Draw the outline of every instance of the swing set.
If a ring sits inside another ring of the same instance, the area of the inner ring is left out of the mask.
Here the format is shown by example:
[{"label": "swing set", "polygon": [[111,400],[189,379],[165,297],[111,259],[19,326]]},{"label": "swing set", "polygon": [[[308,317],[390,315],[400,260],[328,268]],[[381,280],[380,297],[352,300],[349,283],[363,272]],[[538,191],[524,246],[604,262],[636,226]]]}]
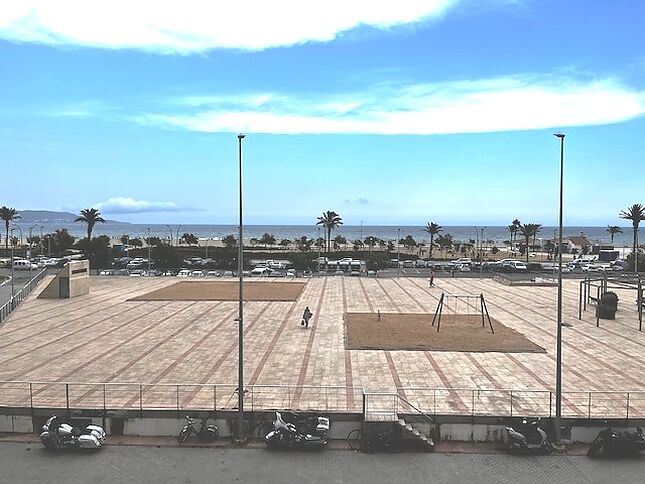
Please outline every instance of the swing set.
[{"label": "swing set", "polygon": [[[460,315],[464,315],[468,316],[481,314],[482,327],[486,326],[486,319],[487,317],[489,327],[492,334],[494,334],[494,330],[485,299],[483,294],[475,295],[471,294],[457,295],[442,293],[437,306],[432,322],[432,327],[436,326],[436,331],[440,332],[441,320],[445,306],[446,312],[455,316]],[[463,308],[461,314],[459,311],[461,307],[465,307],[465,314]]]}]

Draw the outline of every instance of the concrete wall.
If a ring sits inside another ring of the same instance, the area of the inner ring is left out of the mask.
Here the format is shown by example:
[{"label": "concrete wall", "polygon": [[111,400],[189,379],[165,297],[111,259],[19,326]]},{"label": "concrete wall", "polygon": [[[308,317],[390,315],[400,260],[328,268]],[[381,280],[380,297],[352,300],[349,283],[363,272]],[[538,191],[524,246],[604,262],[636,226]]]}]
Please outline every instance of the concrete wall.
[{"label": "concrete wall", "polygon": [[75,297],[89,293],[89,261],[84,260],[78,261],[70,261],[62,268],[58,272],[43,291],[38,296],[38,298],[49,299],[55,299],[63,297],[60,291],[61,280],[65,281],[64,284],[68,287],[69,298]]},{"label": "concrete wall", "polygon": [[34,433],[33,422],[31,416],[25,415],[0,415],[0,432],[23,433]]}]

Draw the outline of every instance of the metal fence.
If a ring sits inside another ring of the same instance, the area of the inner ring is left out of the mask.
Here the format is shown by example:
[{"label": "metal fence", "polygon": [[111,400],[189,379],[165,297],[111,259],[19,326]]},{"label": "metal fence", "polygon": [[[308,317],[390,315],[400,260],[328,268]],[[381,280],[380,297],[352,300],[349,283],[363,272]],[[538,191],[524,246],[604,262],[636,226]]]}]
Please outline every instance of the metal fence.
[{"label": "metal fence", "polygon": [[[361,414],[369,413],[391,415],[401,411],[401,401],[405,406],[428,415],[492,416],[497,417],[532,416],[553,417],[555,413],[555,396],[554,392],[536,390],[441,388],[402,388],[370,392],[361,387],[325,386],[249,385],[244,390],[245,410],[250,411],[284,410],[343,412]],[[17,381],[13,382],[0,382],[0,407],[46,408],[144,411],[149,410],[201,411],[236,410],[238,398],[236,385],[224,384],[171,384],[40,382]],[[562,395],[562,416],[568,418],[645,418],[645,391],[565,391]]]},{"label": "metal fence", "polygon": [[0,323],[24,300],[46,274],[46,268],[43,268],[31,279],[0,308]]}]

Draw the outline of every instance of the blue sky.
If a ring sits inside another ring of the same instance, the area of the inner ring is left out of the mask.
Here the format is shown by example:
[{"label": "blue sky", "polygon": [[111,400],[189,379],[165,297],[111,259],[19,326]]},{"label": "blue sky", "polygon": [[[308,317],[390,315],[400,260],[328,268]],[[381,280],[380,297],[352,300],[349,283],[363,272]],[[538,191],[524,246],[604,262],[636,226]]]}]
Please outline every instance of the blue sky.
[{"label": "blue sky", "polygon": [[157,2],[84,2],[60,0],[44,7],[41,2],[21,0],[0,6],[0,164],[3,176],[0,203],[23,209],[76,210],[94,205],[111,218],[134,222],[165,223],[234,223],[237,216],[237,132],[245,132],[245,222],[253,224],[308,224],[323,210],[337,210],[348,224],[423,224],[430,220],[446,225],[474,224],[507,225],[513,218],[549,225],[556,224],[559,147],[553,131],[566,132],[565,225],[621,224],[617,212],[634,203],[645,203],[642,171],[645,146],[645,38],[642,34],[645,4],[637,0],[607,3],[599,0],[474,0],[315,2],[244,2],[227,5],[207,1]]}]

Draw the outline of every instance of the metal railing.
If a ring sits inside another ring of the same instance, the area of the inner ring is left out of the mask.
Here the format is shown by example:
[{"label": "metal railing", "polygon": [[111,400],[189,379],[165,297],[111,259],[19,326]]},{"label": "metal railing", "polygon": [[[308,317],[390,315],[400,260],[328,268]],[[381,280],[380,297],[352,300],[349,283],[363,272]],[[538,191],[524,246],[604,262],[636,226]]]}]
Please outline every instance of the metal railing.
[{"label": "metal railing", "polygon": [[0,323],[24,300],[46,274],[46,268],[43,268],[32,278],[0,308]]},{"label": "metal railing", "polygon": [[[518,416],[532,416],[553,417],[555,413],[555,394],[547,390],[440,388],[419,388],[403,387],[393,390],[370,392],[361,387],[326,386],[249,385],[244,390],[245,409],[249,411],[286,410],[340,412],[368,415],[394,416],[400,412],[422,415],[432,418],[438,415],[511,417]],[[106,383],[27,381],[0,381],[0,407],[44,408],[145,411],[143,410],[206,411],[235,410],[237,403],[237,386],[229,384],[172,384]],[[562,416],[568,418],[645,418],[645,391],[564,391],[562,397]]]},{"label": "metal railing", "polygon": [[[457,415],[509,417],[520,416],[532,416],[551,417],[555,416],[555,392],[546,390],[489,389],[477,388],[398,388],[399,393],[403,393],[409,401],[433,415]],[[562,416],[569,418],[645,418],[645,391],[562,391]]]},{"label": "metal railing", "polygon": [[[233,410],[237,408],[237,386],[226,384],[149,384],[127,383],[38,382],[19,381],[15,382],[0,382],[0,407],[57,408],[69,410],[81,409],[110,410],[174,410],[180,413],[187,410],[204,411]],[[363,388],[358,387],[326,386],[247,385],[244,390],[245,411],[262,411],[292,409],[296,410],[339,411],[354,413],[362,413]]]}]

